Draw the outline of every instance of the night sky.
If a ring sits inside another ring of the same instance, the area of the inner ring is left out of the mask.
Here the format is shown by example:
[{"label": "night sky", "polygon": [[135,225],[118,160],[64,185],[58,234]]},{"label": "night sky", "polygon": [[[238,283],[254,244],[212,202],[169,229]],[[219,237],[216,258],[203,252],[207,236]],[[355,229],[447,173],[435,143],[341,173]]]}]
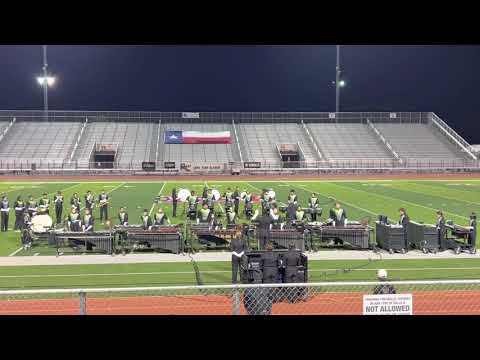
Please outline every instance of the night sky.
[{"label": "night sky", "polygon": [[[298,46],[95,46],[70,46],[48,46],[49,70],[57,77],[58,83],[49,92],[49,108],[55,110],[198,111],[335,111],[335,92],[332,82],[335,78],[335,45]],[[480,98],[478,88],[480,81],[480,46],[374,46],[346,45],[342,48],[342,68],[347,87],[342,90],[341,111],[434,111],[471,143],[480,143]],[[34,110],[43,108],[42,91],[34,78],[42,72],[42,46],[31,46],[0,46],[0,109],[13,110]]]}]

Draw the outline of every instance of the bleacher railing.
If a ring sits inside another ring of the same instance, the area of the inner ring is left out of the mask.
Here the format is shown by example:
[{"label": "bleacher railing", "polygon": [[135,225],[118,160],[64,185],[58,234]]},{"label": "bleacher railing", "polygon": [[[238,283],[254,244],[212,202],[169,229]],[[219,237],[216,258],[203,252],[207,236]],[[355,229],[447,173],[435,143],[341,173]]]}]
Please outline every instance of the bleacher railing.
[{"label": "bleacher railing", "polygon": [[[480,280],[440,280],[434,281],[347,282],[288,283],[278,284],[217,285],[160,287],[112,288],[18,290],[8,290],[0,291],[0,315],[63,315],[67,314],[78,315],[261,315],[357,315],[403,313],[415,315],[480,315]],[[374,308],[365,302],[365,298],[375,293],[386,285],[395,291],[394,299],[411,299],[399,307],[389,305],[392,301],[391,295],[382,295],[383,308]]]},{"label": "bleacher railing", "polygon": [[473,160],[478,160],[477,156],[470,151],[471,145],[465,140],[447,124],[439,117],[434,113],[429,113],[431,122],[435,125],[449,137],[450,137],[454,144],[458,147],[464,152],[468,154]]},{"label": "bleacher railing", "polygon": [[[213,163],[197,163],[194,169],[184,166],[180,163],[176,163],[174,168],[164,168],[164,163],[157,161],[156,168],[157,172],[177,174],[189,174],[193,175],[204,174],[230,174],[233,167],[240,168],[242,173],[247,174],[262,173],[267,174],[287,170],[308,172],[329,171],[369,170],[417,171],[426,170],[436,170],[440,171],[449,170],[469,170],[480,171],[479,162],[474,160],[430,161],[420,161],[408,159],[401,164],[395,159],[371,159],[367,160],[341,159],[335,160],[308,162],[304,161],[294,162],[290,161],[285,163],[279,162],[272,163],[258,161],[256,167],[246,166],[253,162]],[[31,171],[59,173],[63,170],[70,173],[89,171],[93,174],[103,171],[108,167],[101,163],[81,160],[61,161],[37,159],[27,160],[0,160],[0,172],[24,172]],[[114,168],[109,171],[119,172],[142,172],[142,161],[121,161],[114,163]],[[184,164],[194,164],[190,162]]]}]

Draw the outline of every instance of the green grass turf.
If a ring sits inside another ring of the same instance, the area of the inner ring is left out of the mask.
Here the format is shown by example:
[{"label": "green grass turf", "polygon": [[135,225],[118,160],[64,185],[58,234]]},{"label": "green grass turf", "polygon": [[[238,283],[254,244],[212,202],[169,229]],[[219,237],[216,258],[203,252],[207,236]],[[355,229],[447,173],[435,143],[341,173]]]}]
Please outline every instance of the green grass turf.
[{"label": "green grass turf", "polygon": [[[480,212],[480,180],[451,180],[445,181],[425,180],[393,181],[384,180],[370,181],[292,181],[286,180],[271,182],[216,181],[207,183],[209,187],[216,188],[222,193],[229,187],[239,186],[242,191],[246,189],[258,194],[262,188],[271,187],[275,189],[278,201],[285,202],[290,189],[295,189],[301,204],[305,205],[312,191],[318,193],[324,209],[323,219],[328,213],[328,209],[333,205],[329,197],[333,197],[342,202],[350,220],[358,220],[370,216],[372,225],[378,214],[383,214],[394,220],[398,219],[398,208],[405,207],[412,220],[435,223],[435,210],[442,209],[447,217],[461,225],[466,225],[471,211]],[[73,273],[77,271],[92,273],[153,272],[156,274],[145,274],[69,277],[0,277],[0,288],[22,287],[131,286],[189,284],[196,284],[191,264],[162,264],[100,265],[0,268],[0,276],[7,274],[17,275],[40,274]],[[57,190],[62,190],[66,199],[64,213],[66,217],[70,198],[77,191],[82,199],[86,191],[90,190],[97,196],[103,188],[110,193],[111,199],[110,217],[117,223],[117,214],[120,206],[127,206],[131,223],[138,223],[144,208],[154,211],[159,207],[153,203],[156,195],[170,195],[173,187],[190,189],[201,193],[205,182],[186,180],[182,182],[53,182],[49,183],[5,182],[0,183],[0,193],[8,193],[12,208],[17,195],[24,197],[32,193],[38,199],[44,191],[52,197]],[[380,266],[393,268],[408,267],[419,270],[392,270],[390,276],[401,279],[455,279],[478,278],[480,274],[480,260],[472,259],[430,260],[419,261],[407,260],[374,262],[365,267],[360,262],[311,262],[313,270],[316,266],[333,269],[329,271],[311,271],[310,281],[374,280],[374,270]],[[204,283],[229,283],[229,263],[199,263]],[[0,257],[9,255],[20,248],[20,234],[10,231],[0,234]],[[53,248],[35,247],[29,252],[19,251],[15,256],[54,254]],[[360,270],[349,272],[334,270],[352,266],[363,266]],[[99,211],[95,208],[96,230],[103,228],[98,219]],[[167,213],[171,217],[171,205],[161,204]],[[172,218],[173,223],[183,222],[185,217]],[[14,210],[10,215],[10,229],[14,224]],[[177,214],[182,214],[183,206],[179,203]],[[140,269],[155,269],[150,271]]]},{"label": "green grass turf", "polygon": [[[0,289],[63,288],[112,287],[162,286],[185,285],[197,285],[196,278],[191,262],[179,263],[116,264],[100,265],[68,265],[34,266],[0,267]],[[338,261],[330,260],[309,262],[309,282],[364,281],[376,281],[376,270],[383,268],[388,269],[390,280],[441,280],[478,279],[480,275],[480,259],[444,259],[412,260],[384,260],[372,261],[364,260]],[[231,268],[229,262],[203,262],[198,264],[202,280],[205,285],[222,284],[229,284],[231,279]]]},{"label": "green grass turf", "polygon": [[[369,216],[373,222],[378,214],[384,214],[393,219],[398,219],[398,208],[405,206],[412,220],[435,223],[435,210],[442,209],[445,213],[446,217],[460,224],[466,224],[471,211],[480,212],[480,180],[418,181],[356,181],[290,182],[287,180],[274,182],[211,182],[206,184],[223,192],[229,187],[239,186],[241,190],[248,189],[257,194],[263,187],[274,187],[278,199],[285,202],[290,189],[295,189],[298,194],[301,204],[305,204],[312,190],[317,192],[324,209],[324,217],[333,203],[327,197],[334,197],[342,202],[350,220],[357,220]],[[110,193],[111,199],[110,215],[116,223],[117,210],[122,206],[126,206],[130,217],[130,223],[138,222],[144,208],[154,211],[159,207],[152,202],[158,194],[170,195],[173,187],[184,188],[201,192],[205,183],[201,181],[187,181],[178,183],[170,182],[133,182],[83,183],[79,182],[67,183],[0,183],[0,193],[7,193],[12,204],[18,195],[25,197],[30,193],[39,198],[44,191],[52,196],[59,189],[63,191],[66,199],[64,212],[66,216],[69,206],[69,198],[77,191],[82,199],[87,190],[91,190],[96,196],[103,189]],[[20,233],[9,232],[0,234],[0,256],[9,255],[20,247]],[[41,254],[52,254],[51,249],[40,248],[35,251]],[[14,215],[13,208],[10,214],[10,228],[14,227]],[[162,204],[168,214],[171,215],[171,205]],[[171,220],[175,223],[183,222],[183,216]],[[101,229],[102,225],[96,220],[96,230]],[[182,214],[183,207],[180,203],[177,213]],[[29,255],[35,253],[24,253],[20,251],[17,255]],[[98,219],[99,213],[95,208],[94,215]],[[216,210],[222,210],[219,205]]]}]

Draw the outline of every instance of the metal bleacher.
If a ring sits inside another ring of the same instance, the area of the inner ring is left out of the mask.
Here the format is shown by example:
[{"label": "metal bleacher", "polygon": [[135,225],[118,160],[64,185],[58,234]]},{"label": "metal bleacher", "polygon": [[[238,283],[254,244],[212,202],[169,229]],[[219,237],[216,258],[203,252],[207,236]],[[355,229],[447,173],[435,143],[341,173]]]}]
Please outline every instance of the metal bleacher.
[{"label": "metal bleacher", "polygon": [[282,123],[280,124],[256,123],[237,124],[237,129],[242,142],[246,151],[245,157],[250,161],[260,161],[266,164],[275,165],[281,165],[281,160],[275,145],[298,143],[302,149],[305,157],[305,162],[314,162],[320,160],[306,134],[299,123]]},{"label": "metal bleacher", "polygon": [[333,160],[392,160],[393,156],[388,151],[379,139],[367,125],[360,123],[344,123],[340,124],[334,123],[311,123],[307,125],[312,135],[318,143],[320,148],[326,159]]},{"label": "metal bleacher", "polygon": [[161,125],[160,138],[160,142],[163,143],[165,131],[230,131],[232,139],[232,144],[165,144],[161,146],[161,152],[159,155],[159,161],[190,162],[209,162],[226,163],[240,160],[236,146],[231,124],[219,123],[169,123]]},{"label": "metal bleacher", "polygon": [[0,159],[6,162],[25,159],[32,163],[41,161],[58,162],[60,163],[66,159],[71,151],[76,137],[82,125],[80,122],[65,122],[61,121],[49,122],[17,121],[10,129],[7,135],[0,143]]},{"label": "metal bleacher", "polygon": [[[201,163],[202,169],[225,171],[230,167],[243,168],[249,171],[282,171],[289,168],[282,161],[279,151],[279,145],[298,145],[301,154],[298,166],[302,172],[315,167],[322,171],[327,168],[340,169],[367,169],[380,170],[393,168],[464,169],[480,168],[480,163],[470,144],[434,113],[278,113],[238,113],[116,112],[50,111],[47,117],[42,111],[6,111],[0,111],[0,169],[20,171],[37,168],[49,170],[54,169],[97,171],[90,158],[95,144],[117,144],[117,157],[113,166],[115,170],[142,170],[142,161],[156,161],[159,169],[168,161],[177,163],[174,171],[182,170],[181,163]],[[164,135],[166,130],[189,131],[230,131],[232,144],[164,144]],[[259,164],[239,164],[239,162],[260,162],[260,170],[254,170]],[[215,166],[202,166],[209,162]]]},{"label": "metal bleacher", "polygon": [[396,149],[400,156],[408,161],[423,161],[427,162],[450,161],[462,161],[466,159],[465,155],[460,151],[441,134],[431,124],[417,123],[387,123],[377,122],[375,125]]},{"label": "metal bleacher", "polygon": [[83,135],[74,159],[81,163],[88,163],[93,148],[95,143],[114,144],[118,144],[117,163],[120,167],[127,167],[133,163],[137,165],[146,160],[150,160],[151,154],[151,148],[156,146],[157,124],[150,122],[93,122],[88,124]]}]

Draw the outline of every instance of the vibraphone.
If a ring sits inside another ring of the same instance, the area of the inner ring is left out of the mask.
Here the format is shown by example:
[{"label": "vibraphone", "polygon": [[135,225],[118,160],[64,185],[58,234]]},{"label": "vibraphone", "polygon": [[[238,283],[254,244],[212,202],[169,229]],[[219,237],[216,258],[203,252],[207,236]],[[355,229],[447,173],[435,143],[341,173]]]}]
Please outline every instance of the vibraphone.
[{"label": "vibraphone", "polygon": [[48,235],[48,244],[56,246],[57,256],[67,248],[76,251],[80,250],[85,251],[93,251],[91,252],[101,251],[109,254],[113,254],[115,249],[114,242],[115,236],[113,232],[76,232],[54,231],[50,231]]},{"label": "vibraphone", "polygon": [[242,237],[242,225],[230,226],[225,229],[217,229],[213,228],[207,224],[190,224],[189,229],[190,236],[197,238],[200,244],[210,247],[228,246],[233,239],[240,238]]},{"label": "vibraphone", "polygon": [[353,224],[346,227],[334,226],[322,224],[313,225],[307,224],[306,228],[314,238],[318,238],[319,242],[323,243],[329,240],[340,241],[342,242],[344,247],[347,246],[353,247],[357,249],[370,249],[372,246],[373,232],[373,228],[367,225],[359,225]]},{"label": "vibraphone", "polygon": [[462,251],[468,251],[472,254],[476,254],[476,235],[474,230],[469,227],[465,227],[454,224],[446,224],[445,226],[447,230],[449,230],[453,238],[446,238],[445,244],[446,248],[454,250],[457,255]]},{"label": "vibraphone", "polygon": [[141,225],[131,225],[127,226],[115,226],[115,232],[118,236],[118,240],[123,251],[128,247],[132,252],[138,248],[169,251],[173,253],[178,253],[183,252],[184,246],[181,225],[161,226],[154,226],[149,230],[145,230]]},{"label": "vibraphone", "polygon": [[270,240],[273,244],[275,249],[288,249],[290,243],[293,242],[297,250],[305,251],[305,241],[303,232],[299,231],[295,228],[282,229],[284,230],[276,229],[272,229],[270,232]]}]

